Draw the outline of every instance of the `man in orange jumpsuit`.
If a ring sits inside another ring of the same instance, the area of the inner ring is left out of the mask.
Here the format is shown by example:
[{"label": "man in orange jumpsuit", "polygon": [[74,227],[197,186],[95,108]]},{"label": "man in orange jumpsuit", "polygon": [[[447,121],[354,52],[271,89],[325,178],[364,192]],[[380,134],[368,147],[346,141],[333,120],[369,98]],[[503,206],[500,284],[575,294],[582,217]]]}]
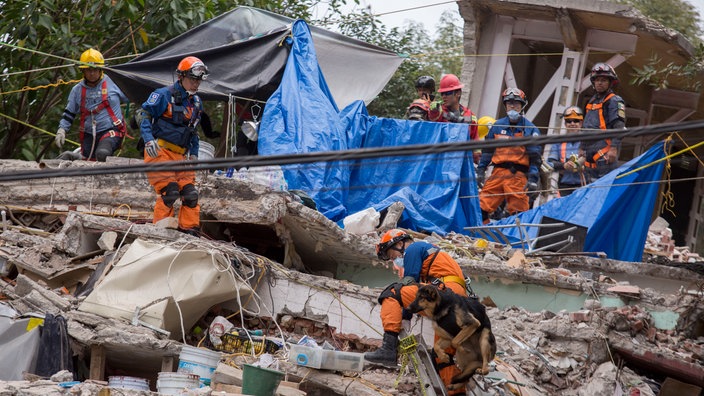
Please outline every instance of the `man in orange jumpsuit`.
[{"label": "man in orange jumpsuit", "polygon": [[[381,348],[373,352],[366,353],[364,358],[367,362],[389,366],[395,366],[397,361],[398,335],[402,328],[402,321],[405,315],[410,320],[410,312],[404,310],[414,301],[420,282],[427,283],[443,283],[449,289],[459,295],[467,296],[465,280],[461,269],[456,261],[448,254],[442,251],[438,247],[423,241],[414,242],[410,234],[398,229],[392,229],[383,235],[380,242],[377,246],[377,255],[382,260],[393,260],[395,269],[402,280],[390,285],[380,294],[379,299],[381,306],[381,319],[384,329],[383,342]],[[446,386],[450,384],[453,376],[459,373],[459,369],[453,364],[451,358],[450,363],[438,363],[438,373]],[[449,395],[465,394],[465,387],[450,391]],[[455,350],[449,350],[448,354],[453,355]]]},{"label": "man in orange jumpsuit", "polygon": [[[145,148],[144,160],[146,164],[173,161],[197,160],[199,148],[199,137],[196,128],[200,121],[203,108],[201,100],[197,93],[201,81],[207,78],[208,70],[204,63],[196,57],[189,56],[179,62],[176,72],[179,80],[172,85],[155,90],[143,104],[137,115]],[[178,216],[179,230],[194,235],[199,235],[199,215],[198,192],[195,186],[195,171],[159,171],[147,173],[148,180],[158,195],[154,210],[153,223],[174,215],[174,203],[180,198],[182,203]]]},{"label": "man in orange jumpsuit", "polygon": [[[477,183],[483,187],[480,193],[480,206],[483,220],[485,224],[489,222],[489,217],[506,199],[508,213],[512,215],[529,209],[529,196],[525,193],[538,191],[539,171],[542,159],[540,146],[526,145],[483,149],[480,161],[477,167]],[[533,123],[523,116],[523,111],[527,103],[525,93],[517,88],[507,88],[501,96],[508,116],[495,121],[484,140],[506,140],[525,137],[540,136],[540,132]],[[488,180],[484,184],[486,169],[491,164],[494,168]]]}]

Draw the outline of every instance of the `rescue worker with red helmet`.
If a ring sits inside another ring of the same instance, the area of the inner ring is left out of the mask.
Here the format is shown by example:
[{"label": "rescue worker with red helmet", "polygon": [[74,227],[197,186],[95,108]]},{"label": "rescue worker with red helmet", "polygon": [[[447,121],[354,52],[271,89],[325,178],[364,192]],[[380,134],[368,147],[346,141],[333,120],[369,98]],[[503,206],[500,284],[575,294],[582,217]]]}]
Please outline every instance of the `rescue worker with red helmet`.
[{"label": "rescue worker with red helmet", "polygon": [[[542,159],[540,146],[527,145],[491,148],[484,148],[476,171],[478,184],[483,187],[480,193],[480,206],[483,220],[485,224],[489,222],[489,216],[506,200],[506,211],[511,215],[527,210],[529,206],[529,197],[526,192],[533,193],[538,190],[539,176],[539,171]],[[484,140],[507,140],[535,136],[540,136],[540,132],[533,123],[524,117],[523,112],[527,102],[525,93],[517,88],[506,88],[502,94],[502,101],[508,116],[495,121]],[[489,165],[494,165],[490,177],[486,180],[486,170]]]},{"label": "rescue worker with red helmet", "polygon": [[[456,75],[452,74],[445,74],[440,81],[440,87],[438,91],[442,97],[442,102],[435,102],[431,107],[429,114],[429,120],[439,122],[464,123],[469,124],[469,138],[472,140],[478,140],[478,132],[477,117],[470,109],[463,106],[460,102],[464,86]],[[474,154],[474,163],[478,162],[481,154],[478,149]]]},{"label": "rescue worker with red helmet", "polygon": [[[583,125],[583,129],[587,131],[593,130],[622,129],[626,127],[625,101],[612,90],[618,85],[619,79],[613,67],[605,63],[597,63],[591,68],[590,81],[595,92],[587,104]],[[583,142],[581,146],[586,160],[585,166],[589,171],[592,181],[605,175],[617,167],[620,144],[620,139],[605,139],[600,141]]]},{"label": "rescue worker with red helmet", "polygon": [[[424,241],[414,241],[411,235],[401,229],[392,229],[383,234],[376,248],[378,258],[385,261],[392,260],[396,271],[401,281],[389,285],[380,295],[378,300],[381,305],[381,319],[384,330],[382,346],[377,351],[365,353],[365,361],[388,366],[397,366],[398,336],[402,328],[402,320],[411,318],[410,312],[405,310],[414,300],[421,283],[443,284],[458,295],[467,296],[465,279],[459,264],[448,254],[436,246]],[[438,363],[438,373],[446,386],[450,384],[452,377],[460,372],[450,359],[450,363]],[[449,395],[464,394],[466,390],[463,388],[452,391]],[[454,350],[448,350],[449,355],[454,354]]]},{"label": "rescue worker with red helmet", "polygon": [[[587,184],[584,174],[584,157],[580,155],[580,142],[563,142],[560,144],[552,145],[547,161],[555,171],[559,172],[558,185],[558,194],[562,197],[570,195],[576,189]],[[564,110],[562,116],[565,126],[566,134],[572,134],[579,133],[581,129],[584,117],[582,110],[577,106],[570,106]]]},{"label": "rescue worker with red helmet", "polygon": [[[146,164],[174,161],[197,160],[199,149],[199,136],[196,128],[201,120],[203,105],[197,93],[200,83],[208,77],[208,68],[198,57],[188,56],[179,61],[176,71],[178,81],[169,86],[160,88],[152,92],[136,115],[145,144],[144,159]],[[200,222],[199,218],[200,206],[198,202],[198,192],[195,186],[195,171],[165,171],[147,172],[148,179],[158,195],[154,210],[153,223],[174,215],[174,205],[177,200],[182,200],[178,216],[179,229],[193,235],[199,235]]]},{"label": "rescue worker with red helmet", "polygon": [[406,113],[406,118],[410,120],[428,120],[428,113],[430,110],[431,103],[435,97],[434,93],[435,91],[435,81],[433,77],[425,75],[420,77],[415,81],[415,86],[418,97],[408,106]]},{"label": "rescue worker with red helmet", "polygon": [[81,53],[79,68],[83,75],[83,79],[71,89],[67,105],[59,122],[59,126],[55,138],[55,143],[60,149],[65,142],[66,136],[77,116],[79,120],[79,130],[80,154],[69,151],[61,154],[60,159],[82,159],[104,161],[122,146],[123,139],[126,133],[126,128],[121,108],[120,103],[127,103],[128,99],[113,81],[102,71],[105,64],[103,55],[95,49],[91,48]]}]

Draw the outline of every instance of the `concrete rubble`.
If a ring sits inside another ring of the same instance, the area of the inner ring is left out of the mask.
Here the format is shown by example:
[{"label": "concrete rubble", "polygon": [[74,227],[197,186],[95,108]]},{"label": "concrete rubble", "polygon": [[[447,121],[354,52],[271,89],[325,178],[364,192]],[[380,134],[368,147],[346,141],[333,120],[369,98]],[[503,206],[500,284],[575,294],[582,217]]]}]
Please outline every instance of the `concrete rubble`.
[{"label": "concrete rubble", "polygon": [[[6,183],[0,191],[0,207],[7,219],[0,227],[0,308],[8,307],[21,316],[61,315],[65,318],[75,363],[74,372],[48,378],[25,373],[24,380],[0,381],[0,395],[155,395],[157,372],[175,371],[183,343],[214,347],[206,333],[215,316],[226,316],[238,329],[259,330],[270,340],[284,346],[268,356],[244,347],[224,355],[209,387],[192,390],[192,394],[230,395],[242,391],[241,367],[273,355],[277,369],[286,374],[277,395],[422,395],[418,379],[410,366],[400,371],[368,366],[362,371],[335,371],[300,366],[290,361],[290,347],[306,336],[341,351],[364,352],[380,346],[381,328],[377,298],[382,286],[393,281],[393,274],[373,253],[379,230],[361,236],[347,233],[318,212],[303,205],[295,195],[238,180],[222,178],[199,174],[204,237],[198,238],[149,223],[154,196],[143,174],[28,180]],[[417,234],[452,254],[471,278],[473,287],[487,308],[499,349],[490,374],[470,381],[471,395],[658,395],[666,381],[695,389],[704,387],[704,278],[701,261],[686,260],[689,265],[620,262],[596,257],[524,253],[498,244],[451,233],[445,237]],[[228,271],[247,280],[254,292],[250,298],[204,303],[201,314],[182,336],[167,336],[157,331],[151,318],[143,316],[143,323],[94,314],[78,309],[92,290],[114,271],[115,264],[138,239],[178,249],[195,248],[229,258]],[[103,166],[93,163],[0,161],[0,173],[35,169]],[[121,389],[107,386],[110,375],[148,378],[152,391]],[[433,341],[430,322],[415,318],[410,329],[428,344]],[[667,228],[658,223],[660,242],[647,245],[659,252]],[[382,218],[382,231],[394,226]],[[394,207],[389,219],[397,215],[403,207]]]}]

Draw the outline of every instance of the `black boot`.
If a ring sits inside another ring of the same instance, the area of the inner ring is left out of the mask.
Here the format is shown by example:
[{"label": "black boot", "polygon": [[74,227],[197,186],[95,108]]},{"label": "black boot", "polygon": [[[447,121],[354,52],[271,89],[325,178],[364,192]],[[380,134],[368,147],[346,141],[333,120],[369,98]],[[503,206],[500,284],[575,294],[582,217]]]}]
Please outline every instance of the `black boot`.
[{"label": "black boot", "polygon": [[382,346],[374,352],[365,353],[364,358],[366,362],[395,367],[397,363],[398,333],[387,331],[384,333]]}]

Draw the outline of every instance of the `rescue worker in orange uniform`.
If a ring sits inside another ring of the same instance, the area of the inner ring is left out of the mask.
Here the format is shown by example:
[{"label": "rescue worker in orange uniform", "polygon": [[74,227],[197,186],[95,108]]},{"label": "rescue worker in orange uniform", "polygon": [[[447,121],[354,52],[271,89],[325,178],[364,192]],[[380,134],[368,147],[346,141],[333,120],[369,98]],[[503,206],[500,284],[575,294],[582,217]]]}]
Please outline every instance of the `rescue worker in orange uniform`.
[{"label": "rescue worker in orange uniform", "polygon": [[430,107],[435,98],[434,91],[435,93],[435,80],[430,76],[425,75],[418,78],[415,83],[416,92],[418,97],[408,106],[406,113],[406,118],[409,120],[416,120],[418,121],[423,120],[427,121],[429,118]]},{"label": "rescue worker in orange uniform", "polygon": [[[478,184],[483,187],[480,193],[480,206],[484,223],[488,223],[490,214],[494,212],[505,199],[507,212],[512,215],[527,210],[529,206],[529,198],[526,192],[533,193],[538,190],[539,176],[539,171],[542,160],[540,146],[527,145],[492,148],[484,148],[476,171]],[[508,116],[495,121],[484,140],[504,140],[541,135],[533,123],[523,116],[523,111],[527,103],[525,93],[517,88],[508,88],[502,94],[502,100]],[[490,164],[494,167],[490,177],[486,180],[486,169]]]},{"label": "rescue worker in orange uniform", "polygon": [[69,95],[68,103],[63,113],[55,138],[55,143],[60,149],[65,142],[66,134],[72,125],[76,117],[79,116],[79,141],[81,145],[80,154],[68,151],[60,155],[58,159],[82,159],[105,162],[106,158],[121,148],[126,129],[120,103],[127,103],[128,99],[115,83],[103,72],[102,68],[105,64],[103,55],[98,51],[92,48],[81,53],[79,68],[83,75],[83,80],[74,86]]},{"label": "rescue worker in orange uniform", "polygon": [[[596,63],[591,70],[590,79],[595,93],[590,99],[586,107],[586,112],[582,128],[586,131],[594,130],[621,129],[625,128],[626,117],[625,112],[625,102],[621,97],[615,94],[613,90],[620,82],[614,69],[606,63]],[[617,167],[620,144],[620,139],[606,139],[598,141],[583,142],[581,148],[586,159],[585,167],[589,169],[589,173],[593,181],[605,175]]]},{"label": "rescue worker in orange uniform", "polygon": [[[470,124],[468,128],[470,140],[478,140],[478,132],[477,117],[470,109],[463,106],[460,102],[464,86],[455,74],[445,74],[440,81],[440,87],[438,91],[442,97],[442,102],[436,102],[431,105],[429,116],[429,121],[459,123],[465,123]],[[476,150],[473,154],[473,162],[478,163],[481,154],[480,150]]]},{"label": "rescue worker in orange uniform", "polygon": [[[371,363],[389,366],[397,366],[398,336],[402,328],[402,320],[411,318],[410,312],[405,310],[414,300],[421,283],[443,284],[458,295],[467,296],[465,279],[461,269],[456,261],[448,254],[432,244],[422,241],[414,242],[412,236],[400,229],[393,229],[385,232],[376,248],[378,257],[382,260],[393,260],[395,270],[401,280],[388,286],[380,295],[378,300],[381,305],[381,319],[384,330],[382,347],[373,352],[365,353],[365,360]],[[453,376],[459,373],[459,369],[454,364],[451,358],[450,363],[438,363],[438,373],[446,386],[450,384]],[[466,390],[462,389],[452,390],[451,395],[464,394]],[[454,355],[454,350],[450,349],[447,354]]]},{"label": "rescue worker in orange uniform", "polygon": [[[198,57],[188,56],[179,62],[176,72],[179,80],[172,85],[155,90],[142,105],[142,109],[138,111],[137,118],[145,144],[144,159],[147,164],[171,161],[197,160],[199,148],[199,137],[196,129],[200,121],[203,108],[201,100],[197,93],[200,84],[208,75],[208,69]],[[193,235],[199,235],[200,220],[199,216],[200,206],[198,202],[198,192],[195,186],[195,171],[169,171],[147,172],[148,179],[158,195],[154,210],[153,223],[174,215],[174,204],[179,198],[182,202],[178,217],[179,229]]]}]

